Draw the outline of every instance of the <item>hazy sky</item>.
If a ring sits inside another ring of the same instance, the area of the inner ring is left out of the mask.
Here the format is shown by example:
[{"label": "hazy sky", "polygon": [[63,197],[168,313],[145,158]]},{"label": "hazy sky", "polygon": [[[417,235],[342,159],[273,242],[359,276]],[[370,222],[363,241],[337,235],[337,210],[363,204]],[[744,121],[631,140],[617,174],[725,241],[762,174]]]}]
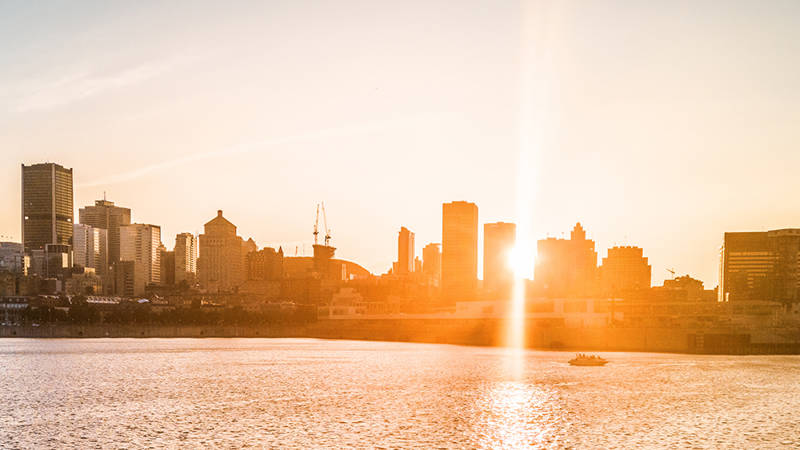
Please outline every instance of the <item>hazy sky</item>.
[{"label": "hazy sky", "polygon": [[[0,2],[0,153],[0,235],[20,239],[20,163],[53,161],[74,169],[76,210],[107,193],[109,199],[133,209],[134,221],[161,225],[168,248],[179,231],[197,232],[221,208],[245,238],[252,236],[260,246],[283,244],[288,255],[310,243],[316,202],[325,200],[337,256],[358,261],[377,274],[387,270],[396,256],[396,236],[401,224],[416,232],[417,252],[428,242],[441,242],[441,202],[466,199],[478,203],[481,222],[516,219],[517,185],[528,186],[523,203],[531,206],[530,237],[559,236],[581,220],[602,256],[614,244],[640,245],[651,260],[655,285],[668,276],[666,267],[698,277],[709,287],[717,285],[718,253],[724,231],[800,227],[800,150],[800,2],[742,2],[515,2],[463,1],[280,2]],[[521,150],[527,152],[531,170],[517,170]]]}]

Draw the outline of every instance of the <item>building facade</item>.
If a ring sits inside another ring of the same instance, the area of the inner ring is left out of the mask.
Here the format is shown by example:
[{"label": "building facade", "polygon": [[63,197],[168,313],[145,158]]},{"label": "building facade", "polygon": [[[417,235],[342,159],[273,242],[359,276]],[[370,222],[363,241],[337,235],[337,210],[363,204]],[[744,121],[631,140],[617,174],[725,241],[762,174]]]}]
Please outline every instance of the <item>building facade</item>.
[{"label": "building facade", "polygon": [[175,283],[179,284],[185,281],[190,284],[194,282],[197,272],[197,239],[190,233],[181,233],[176,236],[174,251],[175,257]]},{"label": "building facade", "polygon": [[456,201],[443,204],[442,233],[442,272],[441,283],[443,296],[450,300],[462,300],[474,297],[477,281],[478,255],[478,207],[473,203],[462,201]]},{"label": "building facade", "polygon": [[643,256],[643,249],[635,246],[616,246],[608,250],[608,256],[603,259],[599,269],[600,281],[600,290],[603,295],[616,295],[633,290],[645,289],[651,287],[651,267],[648,263],[648,258]]},{"label": "building facade", "polygon": [[94,205],[84,207],[79,210],[79,223],[107,230],[108,250],[108,264],[113,265],[120,260],[120,227],[131,224],[131,209],[117,206],[113,202],[105,200],[96,200]]},{"label": "building facade", "polygon": [[247,262],[247,280],[270,281],[279,280],[283,278],[284,271],[283,267],[284,255],[281,247],[277,251],[273,248],[266,247],[261,250],[246,254]]},{"label": "building facade", "polygon": [[246,275],[245,260],[246,262],[245,241],[236,234],[237,230],[236,226],[223,217],[222,211],[218,210],[216,217],[204,225],[204,233],[199,236],[199,257],[197,261],[199,282],[203,288],[210,292],[232,292],[245,281]]},{"label": "building facade", "polygon": [[594,295],[597,288],[597,255],[594,241],[586,239],[586,234],[581,224],[577,223],[571,233],[570,239],[562,239],[550,238],[538,241],[535,269],[535,280],[540,289],[548,296],[558,296],[581,297]]},{"label": "building facade", "polygon": [[171,286],[176,284],[176,255],[174,251],[168,251],[162,242],[159,248],[160,256],[160,284],[164,286]]},{"label": "building facade", "polygon": [[512,287],[514,275],[510,262],[511,252],[515,244],[516,236],[516,225],[512,223],[499,222],[484,224],[484,255],[483,276],[484,288],[491,291],[506,291]]},{"label": "building facade", "polygon": [[415,247],[415,234],[405,227],[402,226],[398,234],[398,252],[397,267],[394,275],[407,275],[414,271]]},{"label": "building facade", "polygon": [[0,242],[0,272],[9,272],[15,274],[26,274],[27,270],[27,264],[23,244],[15,242]]},{"label": "building facade", "polygon": [[35,250],[45,250],[46,244],[71,245],[73,229],[73,171],[53,163],[43,163],[28,166],[22,165],[22,216],[22,242],[26,253]]},{"label": "building facade", "polygon": [[98,276],[103,277],[107,275],[109,267],[108,258],[108,245],[107,230],[83,224],[73,224],[73,264],[86,268],[92,268]]},{"label": "building facade", "polygon": [[763,232],[725,232],[721,256],[721,276],[718,294],[720,301],[754,301],[761,300],[794,303],[800,301],[800,229],[782,229]]},{"label": "building facade", "polygon": [[129,224],[120,227],[120,261],[126,261],[133,262],[133,295],[143,295],[148,285],[161,283],[161,271],[160,256],[161,238],[159,226],[147,224]]},{"label": "building facade", "polygon": [[422,270],[427,282],[435,286],[439,286],[441,278],[441,253],[440,244],[436,243],[429,243],[423,249],[423,255]]}]

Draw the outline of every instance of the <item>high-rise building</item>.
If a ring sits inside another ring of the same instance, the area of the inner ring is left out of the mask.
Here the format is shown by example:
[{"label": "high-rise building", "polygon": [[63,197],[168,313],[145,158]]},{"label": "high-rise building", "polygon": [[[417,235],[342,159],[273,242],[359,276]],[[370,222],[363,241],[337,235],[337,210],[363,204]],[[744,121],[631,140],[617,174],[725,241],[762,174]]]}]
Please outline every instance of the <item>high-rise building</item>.
[{"label": "high-rise building", "polygon": [[73,224],[73,263],[82,267],[95,269],[95,273],[102,277],[107,275],[109,266],[108,261],[108,247],[107,230],[83,224]]},{"label": "high-rise building", "polygon": [[113,265],[120,260],[120,227],[126,225],[131,224],[131,209],[114,205],[115,202],[104,200],[96,200],[94,205],[84,207],[79,210],[79,220],[81,224],[85,224],[93,227],[107,230],[108,238],[108,264]]},{"label": "high-rise building", "polygon": [[198,276],[201,286],[211,292],[230,292],[237,288],[245,281],[246,275],[245,263],[246,259],[246,250],[245,241],[236,234],[237,229],[235,225],[223,217],[222,210],[218,210],[216,217],[204,225],[204,233],[199,236],[199,257],[197,262]]},{"label": "high-rise building", "polygon": [[473,203],[462,201],[457,201],[443,204],[442,235],[442,276],[441,283],[443,295],[450,300],[457,300],[468,299],[474,296],[477,282],[478,252],[478,207]]},{"label": "high-rise building", "polygon": [[590,296],[596,294],[597,286],[597,255],[594,241],[586,239],[586,234],[581,224],[577,223],[571,233],[570,239],[562,239],[550,238],[538,241],[535,269],[535,280],[548,296]]},{"label": "high-rise building", "polygon": [[197,241],[194,235],[190,233],[181,233],[176,236],[176,240],[174,249],[175,257],[175,283],[179,284],[184,281],[190,283],[194,281],[197,273]]},{"label": "high-rise building", "polygon": [[27,253],[33,250],[45,250],[47,244],[71,245],[73,229],[73,171],[53,163],[42,163],[28,166],[22,165],[22,242]]},{"label": "high-rise building", "polygon": [[513,270],[510,263],[510,256],[516,241],[516,225],[512,223],[498,222],[484,224],[484,254],[483,277],[484,286],[487,290],[496,291],[504,291],[510,289],[513,284]]},{"label": "high-rise building", "polygon": [[725,232],[721,256],[721,275],[719,293],[719,300],[724,301],[768,300],[791,303],[800,301],[800,229],[782,229],[763,232]]},{"label": "high-rise building", "polygon": [[648,289],[651,285],[651,267],[648,263],[648,258],[643,256],[643,249],[635,246],[617,246],[608,249],[608,256],[602,260],[602,264],[599,268],[600,284],[600,290],[603,295],[619,295],[633,290]]},{"label": "high-rise building", "polygon": [[176,282],[176,253],[173,251],[168,251],[163,243],[159,246],[160,260],[160,284],[166,286],[173,286]]},{"label": "high-rise building", "polygon": [[440,244],[436,243],[428,243],[423,249],[423,273],[428,283],[434,286],[439,286],[441,278],[441,255]]},{"label": "high-rise building", "polygon": [[120,261],[133,261],[133,295],[143,295],[147,285],[160,283],[161,279],[160,253],[159,249],[161,245],[160,226],[144,224],[128,224],[120,227]]},{"label": "high-rise building", "polygon": [[405,227],[402,226],[398,234],[398,251],[397,270],[395,271],[395,275],[407,275],[414,271],[415,247],[415,234]]}]

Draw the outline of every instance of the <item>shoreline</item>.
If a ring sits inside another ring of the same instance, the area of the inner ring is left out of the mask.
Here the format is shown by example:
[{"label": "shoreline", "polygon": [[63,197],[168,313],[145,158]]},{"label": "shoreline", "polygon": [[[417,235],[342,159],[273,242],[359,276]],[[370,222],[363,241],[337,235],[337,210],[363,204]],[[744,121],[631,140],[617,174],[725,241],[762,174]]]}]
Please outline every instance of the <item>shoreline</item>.
[{"label": "shoreline", "polygon": [[[0,338],[276,338],[306,338],[451,344],[475,346],[502,347],[507,322],[499,319],[354,319],[325,319],[302,325],[279,324],[258,326],[137,325],[118,325],[112,324],[84,325],[64,324],[33,326],[0,326]],[[796,355],[800,354],[800,329],[793,328],[785,329],[749,330],[728,327],[715,329],[683,328],[573,328],[540,326],[535,323],[527,323],[525,348],[541,350],[575,351],[622,351],[668,353],[734,355]]]}]

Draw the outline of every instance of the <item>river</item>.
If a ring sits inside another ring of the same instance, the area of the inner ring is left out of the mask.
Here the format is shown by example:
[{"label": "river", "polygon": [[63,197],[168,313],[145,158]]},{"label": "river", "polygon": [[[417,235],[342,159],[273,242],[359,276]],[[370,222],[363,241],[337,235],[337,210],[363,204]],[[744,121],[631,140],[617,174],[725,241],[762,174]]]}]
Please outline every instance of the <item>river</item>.
[{"label": "river", "polygon": [[299,339],[2,339],[0,348],[0,448],[183,447],[345,447],[594,448],[669,447],[692,448],[800,448],[800,356],[711,356],[635,353],[601,353],[611,362],[605,367],[569,367],[570,353],[427,344]]}]

